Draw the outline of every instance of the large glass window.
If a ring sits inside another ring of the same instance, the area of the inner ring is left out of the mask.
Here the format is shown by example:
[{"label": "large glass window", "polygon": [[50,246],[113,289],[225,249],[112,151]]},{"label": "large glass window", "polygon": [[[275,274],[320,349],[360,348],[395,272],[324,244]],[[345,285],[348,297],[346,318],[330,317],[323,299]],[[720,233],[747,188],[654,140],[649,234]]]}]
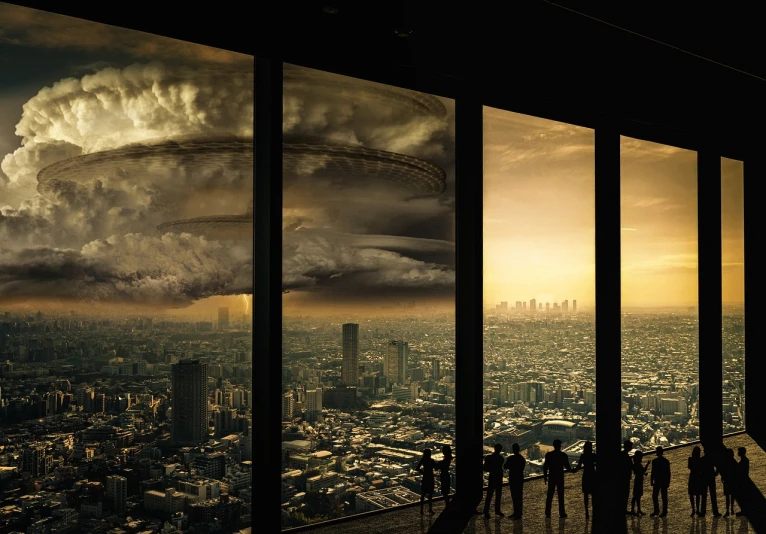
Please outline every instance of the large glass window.
[{"label": "large glass window", "polygon": [[[286,64],[284,68],[283,144],[284,172],[283,231],[283,479],[282,484],[283,528],[419,501],[423,479],[415,467],[427,447],[438,461],[444,445],[454,446],[454,343],[454,101]],[[436,495],[442,490],[437,480]]]},{"label": "large glass window", "polygon": [[541,473],[542,457],[556,439],[562,439],[564,450],[576,461],[586,440],[595,441],[595,347],[594,314],[595,286],[595,150],[593,130],[511,112],[484,107],[484,394],[485,450],[490,453],[495,442],[503,445],[503,453],[510,453],[515,442],[528,460],[526,475]]},{"label": "large glass window", "polygon": [[697,164],[695,152],[622,136],[621,141],[622,334],[622,438],[633,440],[635,450],[653,449],[658,445],[669,446],[700,438],[697,409],[698,393],[698,323],[697,230]]},{"label": "large glass window", "polygon": [[744,430],[745,412],[744,377],[745,356],[744,335],[744,216],[744,166],[742,161],[722,158],[721,178],[722,182],[722,264],[723,380],[723,431],[726,433]]}]

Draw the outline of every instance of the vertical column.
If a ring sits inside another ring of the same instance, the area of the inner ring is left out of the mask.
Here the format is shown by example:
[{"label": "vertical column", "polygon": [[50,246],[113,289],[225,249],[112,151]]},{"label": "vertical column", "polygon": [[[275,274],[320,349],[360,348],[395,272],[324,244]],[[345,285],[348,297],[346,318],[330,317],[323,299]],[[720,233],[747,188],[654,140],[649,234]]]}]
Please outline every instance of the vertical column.
[{"label": "vertical column", "polygon": [[598,461],[597,473],[599,493],[594,498],[594,531],[620,532],[625,530],[624,510],[626,503],[619,500],[623,480],[614,473],[620,473],[621,415],[622,398],[621,377],[621,260],[620,163],[620,135],[616,126],[607,121],[595,128],[595,245],[596,257],[595,282],[596,304],[596,449]]},{"label": "vertical column", "polygon": [[722,363],[722,270],[721,255],[722,251],[721,236],[721,156],[714,150],[704,147],[698,154],[698,295],[699,307],[698,311],[699,337],[699,399],[698,403],[701,441],[707,452],[716,452],[722,442],[722,382],[723,378]]},{"label": "vertical column", "polygon": [[759,318],[758,305],[763,299],[763,255],[760,245],[762,238],[761,228],[763,216],[762,209],[763,180],[765,175],[766,167],[761,147],[757,147],[748,153],[744,163],[744,199],[745,301],[745,426],[747,433],[763,447],[766,429],[758,416],[757,406],[759,389],[762,385],[762,366],[759,355],[762,348],[758,345],[759,339],[758,332],[762,325]]},{"label": "vertical column", "polygon": [[483,482],[482,460],[483,446],[483,217],[483,110],[481,101],[474,90],[476,80],[466,77],[466,81],[456,100],[455,124],[456,132],[456,201],[455,205],[456,227],[456,434],[456,494],[465,509],[474,509],[482,498]]},{"label": "vertical column", "polygon": [[259,501],[259,508],[266,511],[261,520],[273,515],[275,522],[280,521],[280,494],[278,490],[280,482],[281,417],[281,318],[282,314],[281,271],[282,163],[282,64],[279,58],[256,58],[255,139],[256,144],[254,211],[254,305],[253,392],[253,433],[255,440],[254,458],[260,459],[262,472],[261,481],[267,488],[265,501]]}]

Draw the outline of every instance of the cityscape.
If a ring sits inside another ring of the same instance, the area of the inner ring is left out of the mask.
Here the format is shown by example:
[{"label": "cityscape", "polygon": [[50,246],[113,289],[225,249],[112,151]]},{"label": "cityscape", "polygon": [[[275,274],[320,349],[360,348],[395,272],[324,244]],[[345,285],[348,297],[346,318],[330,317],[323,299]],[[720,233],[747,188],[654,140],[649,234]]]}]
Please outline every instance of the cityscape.
[{"label": "cityscape", "polygon": [[94,532],[135,531],[239,532],[251,526],[252,478],[252,316],[247,313],[229,314],[240,308],[220,307],[216,319],[165,316],[90,316],[74,312],[66,314],[0,312],[0,532]]},{"label": "cityscape", "polygon": [[[425,448],[433,449],[436,461],[444,444],[455,450],[454,374],[455,370],[454,314],[418,314],[416,310],[397,317],[369,315],[347,324],[342,317],[284,317],[283,418],[283,528],[420,501],[421,476],[415,468]],[[509,310],[504,302],[485,310],[484,441],[486,454],[499,442],[507,452],[517,442],[527,460],[525,476],[542,474],[542,458],[557,438],[573,464],[580,456],[585,440],[595,441],[595,335],[593,310],[575,310],[574,299],[569,313],[562,311],[563,303],[547,312],[522,301]],[[622,379],[623,383],[622,438],[634,442],[634,450],[652,450],[698,440],[698,342],[696,309],[687,307],[672,309],[626,309],[623,314]],[[742,308],[732,307],[724,311],[724,433],[743,430],[744,329]],[[452,463],[452,488],[459,488]]]}]

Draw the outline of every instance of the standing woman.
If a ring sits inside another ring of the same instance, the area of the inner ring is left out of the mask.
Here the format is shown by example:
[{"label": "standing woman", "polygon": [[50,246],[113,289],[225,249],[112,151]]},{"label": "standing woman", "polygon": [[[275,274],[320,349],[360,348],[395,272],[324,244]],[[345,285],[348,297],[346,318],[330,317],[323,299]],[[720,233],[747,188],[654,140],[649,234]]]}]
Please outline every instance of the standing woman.
[{"label": "standing woman", "polygon": [[583,451],[576,465],[576,469],[583,469],[582,480],[582,491],[583,495],[586,521],[590,517],[589,510],[589,496],[594,494],[596,478],[595,470],[596,456],[593,452],[593,445],[591,441],[586,441],[584,445]]},{"label": "standing woman", "polygon": [[688,458],[687,465],[689,470],[688,489],[688,493],[692,510],[691,517],[700,514],[700,508],[702,492],[701,490],[702,484],[701,459],[701,447],[695,446],[692,451],[692,455]]},{"label": "standing woman", "polygon": [[448,444],[442,447],[443,458],[444,459],[437,463],[440,470],[440,487],[444,500],[445,506],[449,505],[449,496],[451,483],[450,466],[453,458],[451,448]]},{"label": "standing woman", "polygon": [[[641,498],[643,494],[644,481],[644,477],[650,465],[648,461],[645,465],[642,465],[643,452],[639,450],[634,453],[633,460],[633,473],[634,477],[633,494],[631,505],[631,513],[635,515],[646,515],[641,509]],[[637,510],[633,507],[637,507]]]},{"label": "standing woman", "polygon": [[421,514],[423,514],[424,499],[426,495],[428,495],[429,513],[433,514],[432,502],[435,483],[434,470],[436,467],[436,463],[431,456],[431,449],[424,449],[422,457],[418,463],[417,470],[422,473],[420,507]]}]

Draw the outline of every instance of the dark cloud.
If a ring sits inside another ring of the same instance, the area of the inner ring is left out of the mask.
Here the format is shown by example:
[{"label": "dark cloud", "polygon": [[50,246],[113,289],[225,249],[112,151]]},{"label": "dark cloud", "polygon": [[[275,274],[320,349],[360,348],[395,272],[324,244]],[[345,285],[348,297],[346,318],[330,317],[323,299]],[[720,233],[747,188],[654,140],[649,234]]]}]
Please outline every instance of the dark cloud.
[{"label": "dark cloud", "polygon": [[186,234],[167,234],[159,238],[133,234],[90,242],[78,250],[41,247],[0,251],[0,301],[13,301],[20,297],[94,301],[127,302],[168,307],[186,306],[199,299],[217,295],[252,293],[252,251],[240,246],[212,241]]}]

